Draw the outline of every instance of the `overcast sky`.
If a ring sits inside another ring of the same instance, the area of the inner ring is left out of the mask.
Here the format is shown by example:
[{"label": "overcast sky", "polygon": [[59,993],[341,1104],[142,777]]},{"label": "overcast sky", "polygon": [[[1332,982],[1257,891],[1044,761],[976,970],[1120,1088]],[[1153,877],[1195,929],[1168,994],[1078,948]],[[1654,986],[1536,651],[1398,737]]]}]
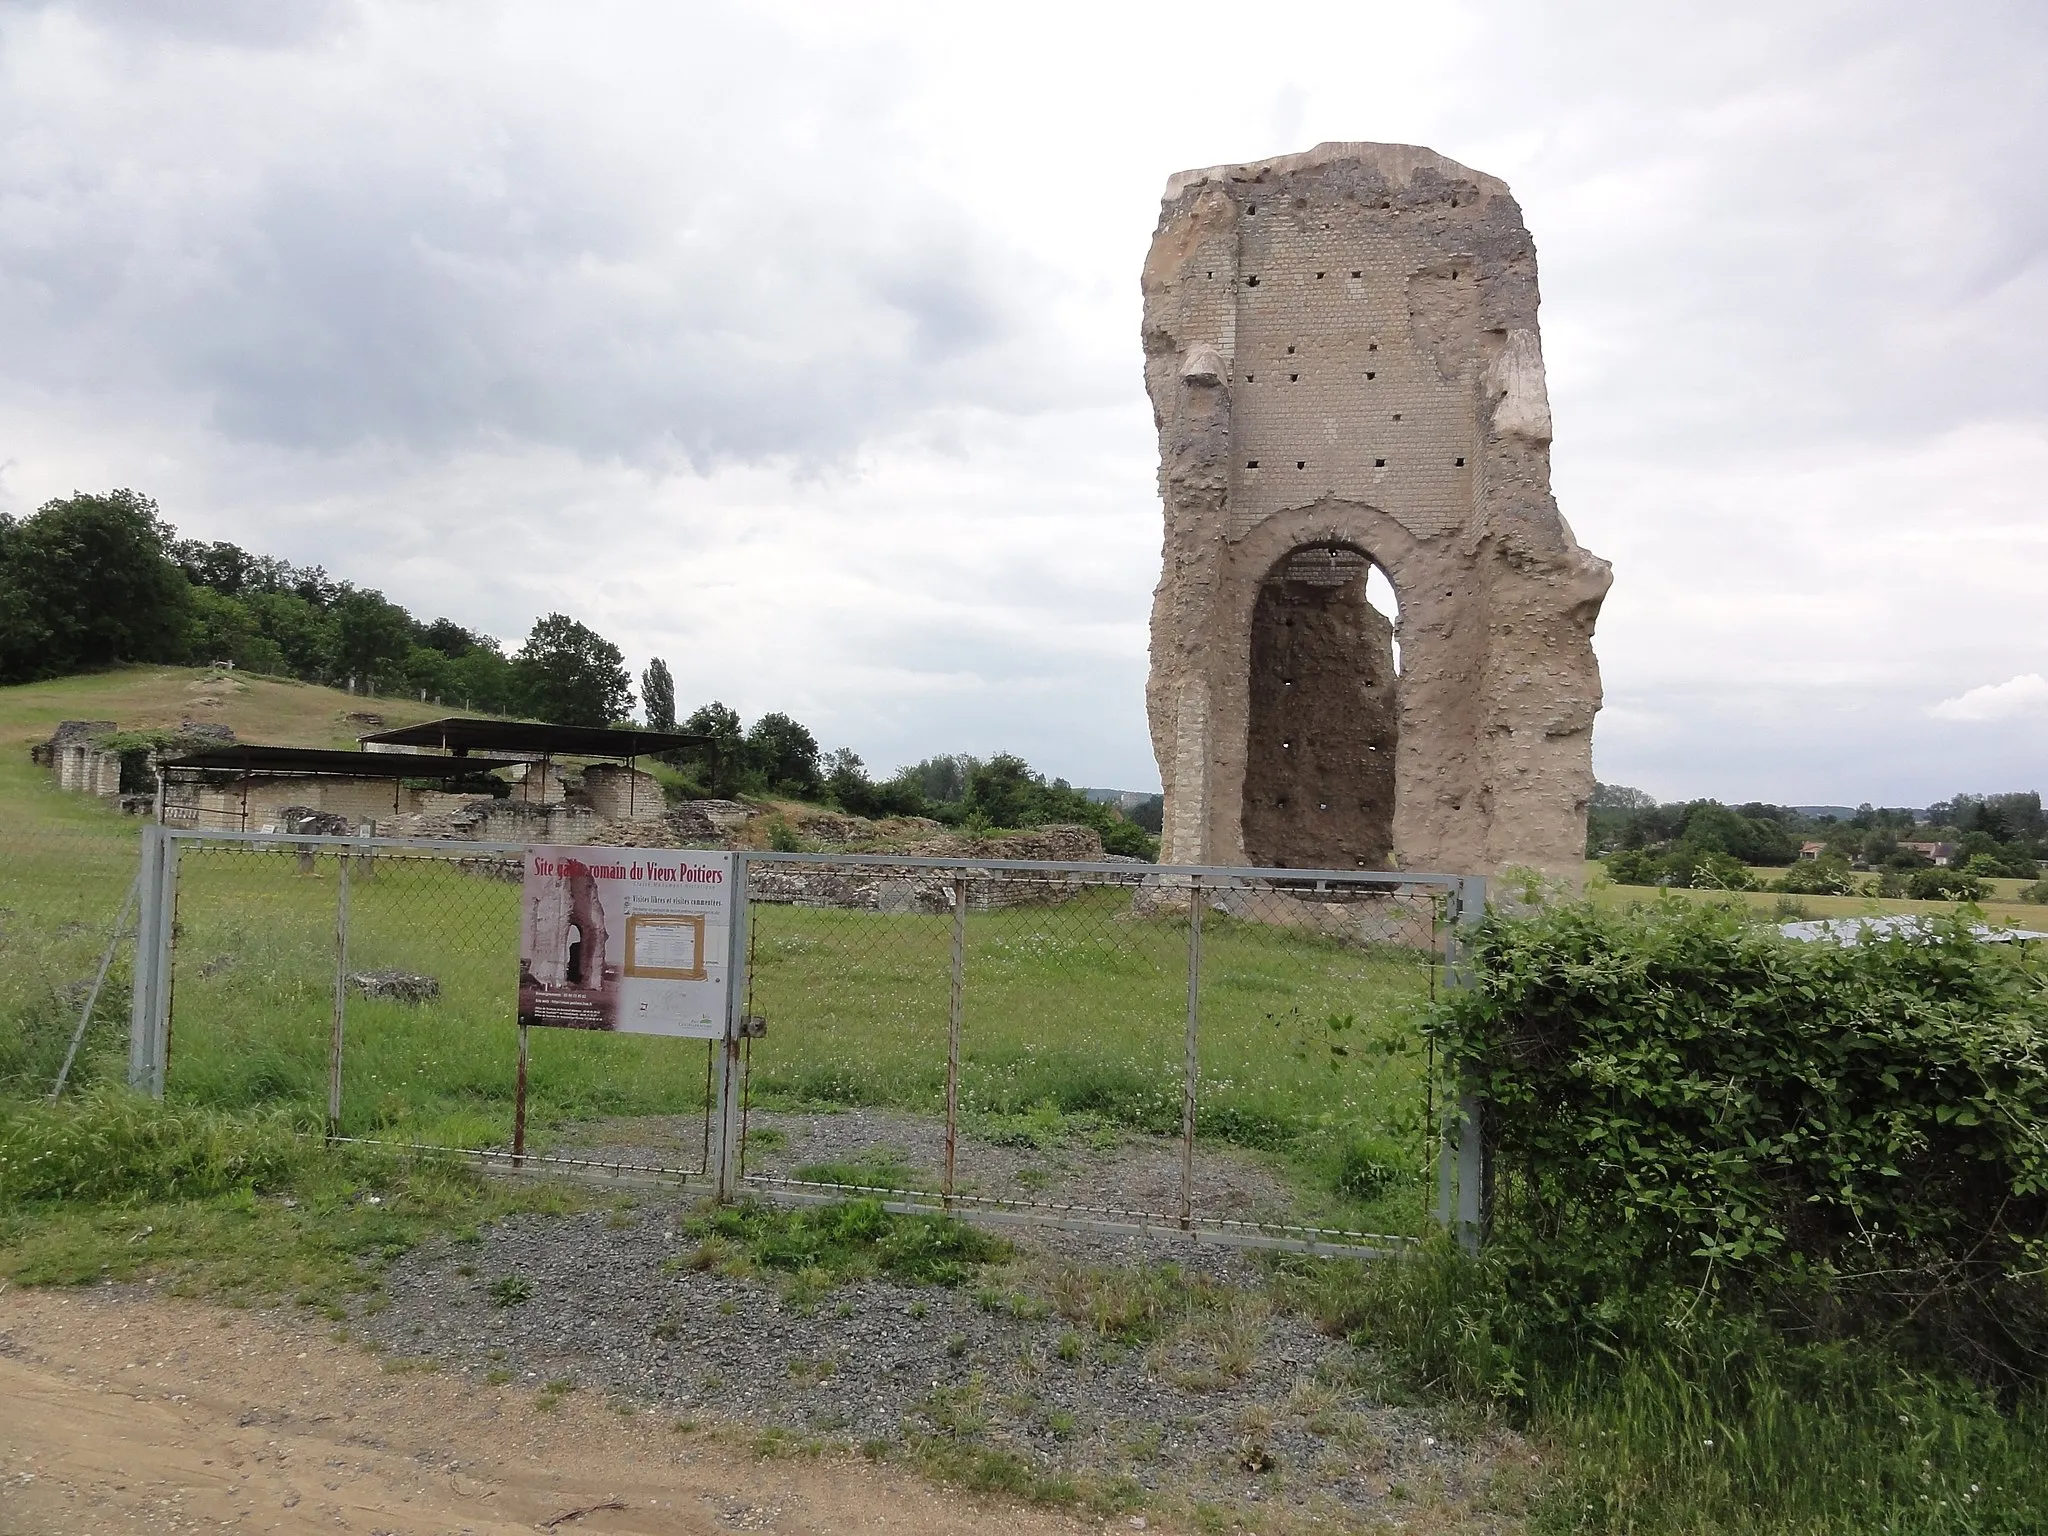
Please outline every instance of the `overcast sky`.
[{"label": "overcast sky", "polygon": [[882,770],[938,750],[1013,751],[1080,784],[1157,787],[1143,713],[1146,625],[1160,542],[1152,428],[1141,377],[1138,272],[1170,172],[1352,139],[1421,143],[1511,183],[1539,247],[1560,506],[1617,575],[1596,637],[1608,698],[1594,738],[1599,776],[1674,797],[1922,804],[1953,791],[2048,787],[2048,6],[1952,3],[1030,5],[300,0],[0,1],[0,512],[121,484],[153,494],[179,529],[303,562],[517,643],[538,614],[563,609],[675,672],[680,700],[788,711]]}]

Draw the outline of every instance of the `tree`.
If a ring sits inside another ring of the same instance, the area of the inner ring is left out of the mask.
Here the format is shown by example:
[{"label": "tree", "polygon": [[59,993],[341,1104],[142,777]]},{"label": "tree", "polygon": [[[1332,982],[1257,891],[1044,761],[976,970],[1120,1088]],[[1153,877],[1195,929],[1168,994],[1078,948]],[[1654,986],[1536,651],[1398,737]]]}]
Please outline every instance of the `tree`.
[{"label": "tree", "polygon": [[183,659],[190,587],[167,553],[171,530],[161,522],[155,502],[130,490],[120,489],[101,495],[82,494],[47,503],[25,521],[0,516],[0,682],[18,682],[128,661],[169,661]]},{"label": "tree", "polygon": [[279,645],[261,632],[255,615],[246,604],[202,586],[190,589],[188,619],[188,658],[197,664],[223,659],[246,671],[283,675],[292,674],[291,662]]},{"label": "tree", "polygon": [[890,780],[880,783],[870,780],[860,755],[843,746],[825,759],[824,790],[829,800],[850,813],[869,817],[923,815],[929,810],[917,781],[906,772],[900,772]]},{"label": "tree", "polygon": [[493,640],[481,639],[472,648],[451,663],[443,694],[451,702],[459,700],[464,709],[495,713],[511,713],[514,708],[515,684],[511,664]]},{"label": "tree", "polygon": [[334,668],[341,677],[356,679],[366,686],[380,680],[402,682],[404,664],[413,647],[414,623],[405,609],[388,601],[379,591],[345,590],[334,604]]},{"label": "tree", "polygon": [[1630,811],[1655,809],[1657,805],[1655,797],[1646,792],[1626,786],[1597,783],[1589,804],[1594,808]]},{"label": "tree", "polygon": [[647,724],[652,731],[673,732],[676,724],[674,682],[665,660],[655,656],[642,674],[641,683],[642,704]]},{"label": "tree", "polygon": [[816,798],[821,786],[820,748],[811,732],[786,714],[772,712],[761,717],[748,733],[745,743],[748,764],[772,790],[805,798]]},{"label": "tree", "polygon": [[402,683],[407,690],[422,699],[444,700],[452,691],[455,662],[439,649],[430,646],[416,645],[410,651],[402,668]]},{"label": "tree", "polygon": [[480,645],[489,644],[495,649],[495,644],[473,633],[450,618],[442,617],[421,628],[417,638],[421,645],[439,652],[451,660],[459,659]]},{"label": "tree", "polygon": [[1021,757],[1003,752],[974,768],[963,799],[967,814],[992,828],[1022,828],[1043,823],[1043,781]]},{"label": "tree", "polygon": [[923,798],[938,805],[958,804],[964,801],[969,779],[981,765],[978,759],[966,754],[953,754],[929,757],[914,765],[901,769],[896,777],[900,780],[914,781]]},{"label": "tree", "polygon": [[701,767],[705,787],[711,795],[728,797],[740,791],[748,771],[742,723],[737,712],[720,701],[698,707],[682,724],[683,732],[708,739],[705,747],[689,749],[687,760]]},{"label": "tree", "polygon": [[537,719],[557,724],[601,727],[627,717],[633,706],[630,678],[620,649],[578,621],[556,612],[537,622],[511,664],[520,705]]},{"label": "tree", "polygon": [[1640,848],[1617,850],[1606,857],[1604,862],[1608,877],[1616,884],[1640,886],[1653,886],[1663,883],[1666,873],[1663,862],[1658,856]]},{"label": "tree", "polygon": [[319,682],[331,675],[335,662],[337,627],[335,618],[293,591],[262,591],[239,600],[262,637],[276,646],[285,659],[287,671],[300,678]]}]

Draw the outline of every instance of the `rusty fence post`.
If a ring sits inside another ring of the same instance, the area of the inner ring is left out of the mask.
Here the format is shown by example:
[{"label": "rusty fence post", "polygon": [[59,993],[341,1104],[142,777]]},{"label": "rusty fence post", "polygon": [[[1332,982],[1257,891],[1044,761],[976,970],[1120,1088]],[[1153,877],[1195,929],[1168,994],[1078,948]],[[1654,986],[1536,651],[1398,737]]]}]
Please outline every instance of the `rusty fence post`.
[{"label": "rusty fence post", "polygon": [[1184,1054],[1180,1199],[1179,1225],[1183,1231],[1192,1230],[1193,1206],[1192,1194],[1199,1069],[1198,1044],[1199,1030],[1202,916],[1203,896],[1201,875],[1190,876],[1188,970]]},{"label": "rusty fence post", "polygon": [[512,1154],[512,1166],[516,1169],[523,1168],[524,1164],[529,1056],[529,1026],[522,1021],[517,1027],[517,1049]]},{"label": "rusty fence post", "polygon": [[338,875],[335,938],[335,973],[333,990],[326,1132],[329,1142],[338,1136],[342,1104],[343,1067],[348,969],[350,874],[350,857],[345,849],[337,852]]},{"label": "rusty fence post", "polygon": [[[1451,1230],[1460,1246],[1470,1254],[1479,1251],[1491,1201],[1487,1187],[1491,1173],[1484,1147],[1484,1106],[1477,1096],[1469,1093],[1446,1097],[1439,1147],[1436,1213],[1439,1224]],[[1445,937],[1446,954],[1445,981],[1447,988],[1467,987],[1472,981],[1467,946],[1469,930],[1484,920],[1487,902],[1486,880],[1479,876],[1460,879],[1452,898],[1454,909]]]},{"label": "rusty fence post", "polygon": [[945,1091],[945,1161],[943,1187],[946,1208],[951,1209],[956,1177],[960,1049],[963,1010],[966,907],[966,876],[957,872],[954,879],[946,1086]]}]

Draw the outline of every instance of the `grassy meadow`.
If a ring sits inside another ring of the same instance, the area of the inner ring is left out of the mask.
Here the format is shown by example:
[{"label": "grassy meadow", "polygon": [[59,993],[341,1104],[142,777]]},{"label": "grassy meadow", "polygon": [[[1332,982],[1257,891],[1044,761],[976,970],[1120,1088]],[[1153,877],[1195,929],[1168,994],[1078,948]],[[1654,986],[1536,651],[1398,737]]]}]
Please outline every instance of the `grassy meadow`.
[{"label": "grassy meadow", "polygon": [[[57,792],[48,769],[31,763],[30,751],[66,719],[112,720],[122,730],[174,727],[186,720],[227,724],[245,741],[329,747],[349,747],[365,726],[345,719],[350,711],[373,710],[394,725],[436,717],[439,708],[404,700],[371,699],[287,680],[221,674],[198,669],[142,666],[0,689],[0,944],[0,1095],[48,1091],[134,871],[139,823],[86,796]],[[95,1014],[86,1077],[125,1060],[126,964],[123,960]]]},{"label": "grassy meadow", "polygon": [[[348,746],[364,708],[398,725],[438,711],[274,680],[137,667],[0,692],[0,1277],[38,1285],[156,1276],[207,1295],[296,1299],[339,1316],[410,1245],[522,1211],[561,1211],[596,1200],[587,1190],[474,1177],[449,1160],[322,1147],[339,859],[214,845],[183,856],[168,1106],[122,1096],[128,972],[118,965],[88,1041],[78,1104],[51,1110],[25,1102],[46,1091],[134,865],[137,824],[84,797],[57,794],[26,751],[63,718],[115,719],[124,729],[221,719],[246,740]],[[1363,1345],[1387,1395],[1408,1400],[1449,1441],[1504,1422],[1531,1436],[1534,1508],[1500,1511],[1500,1529],[1655,1536],[2040,1531],[2048,1493],[2048,1429],[2037,1393],[2005,1401],[1872,1342],[1804,1342],[1688,1298],[1671,1306],[1667,1342],[1611,1357],[1527,1308],[1492,1251],[1475,1263],[1435,1243],[1411,1264],[1276,1261],[1257,1281],[1274,1300]],[[1201,1133],[1286,1171],[1304,1192],[1304,1213],[1374,1230],[1420,1230],[1429,1135],[1416,1028],[1441,977],[1424,954],[1212,915],[1204,918]],[[970,1129],[1035,1137],[1171,1131],[1178,1123],[1187,957],[1185,915],[1136,912],[1127,893],[1100,888],[1058,905],[972,913],[968,926],[961,1085]],[[462,1146],[502,1145],[510,1138],[517,885],[486,866],[386,854],[350,865],[350,970],[403,969],[435,977],[441,994],[428,1005],[349,999],[344,1132]],[[945,1082],[950,917],[765,906],[755,910],[751,1007],[770,1021],[751,1049],[753,1103],[771,1107],[883,1106],[937,1116]],[[611,1116],[680,1116],[673,1157],[693,1158],[707,1062],[702,1044],[534,1030],[530,1104],[537,1145],[570,1141]],[[1801,896],[1805,916],[1948,910],[1943,904]],[[2048,910],[2004,899],[1984,905],[1991,921],[2048,928]],[[1608,884],[1593,865],[1588,894],[1604,906],[1656,900],[1657,892]],[[1102,1274],[1167,1290],[1174,1271],[1125,1266]],[[1732,898],[1771,918],[1780,898],[1745,892]]]},{"label": "grassy meadow", "polygon": [[[1301,1175],[1319,1219],[1419,1231],[1432,1142],[1415,1027],[1437,978],[1429,956],[1210,914],[1203,928],[1200,1133],[1281,1160]],[[1085,1127],[1173,1134],[1179,1127],[1188,966],[1185,914],[1137,915],[1128,889],[1095,888],[1060,904],[972,912],[966,946],[960,1103],[971,1124],[1056,1138]],[[296,683],[160,668],[139,668],[0,692],[0,817],[18,851],[0,880],[0,938],[9,959],[0,1005],[16,1026],[0,1049],[0,1088],[19,1094],[47,1089],[135,862],[136,823],[83,796],[58,794],[25,751],[64,718],[115,719],[123,729],[215,718],[250,740],[346,746],[362,727],[346,715],[371,708],[394,724],[434,714],[433,706],[375,701]],[[428,1004],[348,998],[342,1132],[472,1148],[509,1143],[515,1075],[516,882],[491,867],[391,853],[350,861],[349,970],[406,970],[435,978],[441,993]],[[181,851],[168,1099],[212,1110],[321,1109],[326,1101],[341,858],[216,843]],[[950,916],[757,905],[750,1008],[771,1022],[751,1052],[753,1101],[767,1107],[868,1105],[942,1114],[950,982]],[[652,1150],[693,1167],[700,1153],[708,1048],[696,1042],[532,1030],[528,1133],[536,1148],[610,1116],[684,1116],[673,1146]],[[119,1078],[125,1065],[125,969],[98,1009],[83,1080]]]},{"label": "grassy meadow", "polygon": [[[1767,891],[1727,892],[1707,889],[1671,888],[1669,895],[1684,900],[1732,900],[1776,921],[1837,918],[1889,914],[1953,915],[1957,904],[1950,902],[1857,896],[1784,895]],[[1992,926],[2048,931],[2048,906],[2020,901],[2017,893],[2028,882],[1997,878],[1984,881],[1993,893],[1976,907]],[[1586,894],[1599,905],[1612,907],[1657,900],[1663,889],[1616,884],[1608,878],[1603,863],[1588,860],[1583,869]],[[1749,871],[1761,884],[1777,880],[1786,872],[1781,868],[1758,867]]]}]

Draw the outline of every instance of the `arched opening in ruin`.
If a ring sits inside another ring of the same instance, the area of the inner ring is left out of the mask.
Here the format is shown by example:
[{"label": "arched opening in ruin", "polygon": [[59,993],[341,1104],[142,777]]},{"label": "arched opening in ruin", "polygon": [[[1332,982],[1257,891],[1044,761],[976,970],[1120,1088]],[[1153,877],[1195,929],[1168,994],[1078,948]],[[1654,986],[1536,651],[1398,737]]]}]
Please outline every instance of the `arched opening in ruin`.
[{"label": "arched opening in ruin", "polygon": [[1300,545],[1277,560],[1260,585],[1251,624],[1249,710],[1242,830],[1247,857],[1255,865],[1294,868],[1388,868],[1392,861],[1399,715],[1399,672],[1393,588],[1367,553],[1346,543]]}]

